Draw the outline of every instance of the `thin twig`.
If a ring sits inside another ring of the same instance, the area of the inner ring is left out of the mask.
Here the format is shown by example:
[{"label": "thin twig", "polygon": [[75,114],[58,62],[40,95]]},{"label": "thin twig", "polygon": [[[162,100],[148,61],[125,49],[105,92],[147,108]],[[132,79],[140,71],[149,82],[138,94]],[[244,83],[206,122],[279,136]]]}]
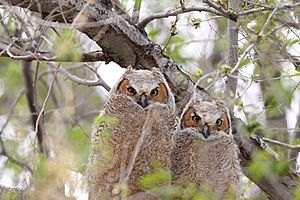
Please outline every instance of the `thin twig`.
[{"label": "thin twig", "polygon": [[[103,79],[99,76],[97,80],[88,80],[82,79],[70,73],[66,70],[62,68],[61,68],[57,70],[59,71],[58,72],[65,76],[66,78],[75,82],[80,85],[93,86],[101,86],[108,91],[110,91],[111,88],[107,85]],[[49,63],[51,67],[55,69],[56,67],[51,63]]]},{"label": "thin twig", "polygon": [[129,179],[135,163],[137,157],[142,145],[143,145],[144,141],[144,139],[146,135],[149,131],[150,128],[151,130],[152,125],[151,121],[149,124],[150,117],[151,115],[151,111],[148,111],[147,116],[145,122],[147,122],[149,123],[145,123],[143,126],[141,135],[136,145],[130,160],[128,164],[126,172],[126,176],[124,180],[123,179],[121,183],[125,184],[127,183]]},{"label": "thin twig", "polygon": [[92,52],[84,53],[81,55],[81,59],[77,61],[71,60],[70,58],[66,57],[59,57],[54,54],[55,53],[45,52],[39,52],[35,53],[27,51],[23,51],[18,49],[6,48],[7,49],[0,48],[0,52],[1,52],[0,56],[7,57],[18,60],[32,61],[36,60],[43,61],[49,61],[70,62],[92,62],[103,61],[107,61],[109,60],[108,56],[104,53],[100,51],[96,51]]},{"label": "thin twig", "polygon": [[[238,61],[234,67],[231,71],[230,74],[233,74],[238,68],[241,63],[244,59],[250,52],[253,48],[255,44],[256,43],[252,42],[243,53],[241,57]],[[278,7],[276,7],[273,11],[268,17],[264,25],[258,35],[258,37],[261,37],[263,34],[265,30],[268,26],[271,20],[275,14],[278,10]]]},{"label": "thin twig", "polygon": [[239,17],[248,15],[253,14],[253,13],[258,14],[263,11],[270,11],[276,9],[281,10],[286,9],[290,9],[298,7],[300,7],[300,3],[297,3],[293,4],[289,4],[273,7],[262,7],[249,10],[245,11],[239,12],[237,14]]},{"label": "thin twig", "polygon": [[4,143],[2,139],[3,138],[0,138],[1,154],[2,155],[6,157],[7,157],[8,160],[13,163],[21,167],[26,169],[32,174],[34,174],[34,172],[28,164],[15,159],[16,158],[14,158],[8,154],[4,145]]},{"label": "thin twig", "polygon": [[218,75],[214,72],[209,72],[211,73],[208,73],[200,77],[195,84],[194,89],[197,90],[197,87],[201,85],[199,84],[205,79],[210,78],[214,78]]},{"label": "thin twig", "polygon": [[276,7],[268,17],[265,23],[260,32],[258,36],[262,36],[265,30],[269,24],[270,24],[271,20],[277,11],[278,11],[279,7]]},{"label": "thin twig", "polygon": [[0,130],[0,136],[1,136],[8,123],[10,119],[17,104],[17,103],[24,94],[25,90],[23,88],[18,94],[16,98],[13,102],[8,112],[7,117]]},{"label": "thin twig", "polygon": [[59,66],[61,65],[58,65],[54,72],[54,73],[50,82],[48,92],[44,101],[41,109],[38,115],[36,122],[35,131],[35,135],[37,135],[39,124],[40,119],[44,113],[46,104],[50,96],[52,89],[55,78],[59,69]]},{"label": "thin twig", "polygon": [[254,43],[251,43],[243,53],[241,57],[238,61],[234,67],[231,71],[230,74],[233,74],[239,67],[239,66],[245,58],[250,52],[254,46]]},{"label": "thin twig", "polygon": [[24,94],[25,90],[23,88],[19,93],[14,101],[11,106],[8,112],[7,117],[0,130],[0,139],[1,151],[1,155],[2,155],[8,158],[11,162],[16,164],[23,168],[27,169],[31,174],[33,174],[33,170],[25,163],[22,162],[15,159],[7,153],[6,149],[4,145],[4,143],[1,137],[1,136],[9,121],[17,104],[17,103]]},{"label": "thin twig", "polygon": [[90,140],[90,137],[82,127],[76,118],[73,118],[73,122],[79,127],[86,137]]},{"label": "thin twig", "polygon": [[298,81],[298,82],[294,88],[292,90],[289,95],[292,96],[293,94],[299,86],[300,85],[300,81]]},{"label": "thin twig", "polygon": [[268,138],[262,137],[262,139],[266,142],[271,143],[269,144],[273,144],[286,148],[298,151],[299,153],[300,151],[300,145],[293,145],[282,142],[275,140],[270,139]]},{"label": "thin twig", "polygon": [[176,16],[183,13],[194,12],[192,11],[203,12],[201,11],[212,13],[216,15],[225,17],[234,21],[238,20],[236,16],[229,13],[224,14],[219,11],[214,9],[214,8],[205,7],[197,6],[192,6],[190,7],[185,7],[184,9],[180,8],[172,10],[166,11],[168,12],[157,13],[147,17],[138,24],[138,26],[140,29],[144,29],[147,24],[156,19],[166,18],[172,16]]},{"label": "thin twig", "polygon": [[210,0],[203,0],[204,4],[205,3],[216,10],[217,10],[225,16],[229,15],[234,17],[236,19],[234,20],[230,18],[227,18],[232,20],[235,21],[236,21],[238,16],[239,15],[234,14],[232,11],[226,10],[221,6]]}]

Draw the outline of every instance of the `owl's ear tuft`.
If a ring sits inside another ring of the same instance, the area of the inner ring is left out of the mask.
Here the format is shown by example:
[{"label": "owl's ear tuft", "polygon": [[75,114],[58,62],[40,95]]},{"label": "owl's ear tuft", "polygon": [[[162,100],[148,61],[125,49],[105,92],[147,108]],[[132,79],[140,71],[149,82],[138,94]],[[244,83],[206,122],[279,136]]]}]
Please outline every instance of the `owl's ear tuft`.
[{"label": "owl's ear tuft", "polygon": [[157,73],[155,72],[161,73],[160,69],[155,67],[154,67],[150,70],[154,73]]},{"label": "owl's ear tuft", "polygon": [[226,107],[226,106],[225,102],[221,99],[216,98],[212,100],[214,101],[212,102],[215,102],[218,107],[221,108],[223,108],[221,109],[225,112],[227,112]]},{"label": "owl's ear tuft", "polygon": [[153,73],[154,77],[155,77],[162,82],[165,82],[165,79],[162,73],[159,68],[152,68],[151,71]]}]

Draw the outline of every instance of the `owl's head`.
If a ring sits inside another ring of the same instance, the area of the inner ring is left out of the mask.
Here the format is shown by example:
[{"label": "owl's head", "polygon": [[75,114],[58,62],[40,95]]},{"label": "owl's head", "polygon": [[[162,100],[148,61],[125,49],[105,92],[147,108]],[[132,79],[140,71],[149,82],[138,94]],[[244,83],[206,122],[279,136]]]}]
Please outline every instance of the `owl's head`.
[{"label": "owl's head", "polygon": [[196,93],[191,99],[184,111],[181,117],[180,126],[181,130],[188,129],[192,129],[196,131],[198,136],[205,140],[213,140],[220,137],[227,136],[231,137],[231,123],[229,114],[228,110],[222,101],[218,100],[207,101],[203,101]]},{"label": "owl's head", "polygon": [[168,85],[166,80],[163,75],[158,69],[154,68],[150,71],[151,70],[135,70],[130,67],[128,67],[124,74],[121,78],[112,92],[119,95],[124,95],[131,99],[138,104],[143,108],[145,108],[152,104],[156,102],[169,105],[171,109],[175,109],[175,102],[174,97]]}]

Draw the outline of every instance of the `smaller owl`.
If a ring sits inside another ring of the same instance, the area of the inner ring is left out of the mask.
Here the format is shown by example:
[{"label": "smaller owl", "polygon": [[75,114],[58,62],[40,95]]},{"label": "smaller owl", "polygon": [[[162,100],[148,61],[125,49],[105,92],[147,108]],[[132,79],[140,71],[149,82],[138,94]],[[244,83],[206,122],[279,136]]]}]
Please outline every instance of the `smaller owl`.
[{"label": "smaller owl", "polygon": [[205,187],[212,191],[220,197],[225,197],[227,193],[231,192],[236,193],[239,182],[240,167],[239,162],[239,150],[234,140],[231,130],[231,125],[229,113],[224,104],[219,100],[215,100],[209,101],[203,100],[199,94],[195,93],[186,107],[181,117],[179,127],[174,136],[175,144],[171,156],[172,163],[171,170],[174,176],[174,182],[181,185],[192,184],[201,190]]}]

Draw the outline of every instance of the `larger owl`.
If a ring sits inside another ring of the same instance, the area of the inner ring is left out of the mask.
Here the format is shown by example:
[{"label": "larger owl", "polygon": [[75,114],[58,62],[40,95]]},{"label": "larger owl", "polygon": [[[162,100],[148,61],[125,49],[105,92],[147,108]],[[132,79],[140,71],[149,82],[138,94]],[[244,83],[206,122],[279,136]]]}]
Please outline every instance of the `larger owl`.
[{"label": "larger owl", "polygon": [[143,191],[139,184],[139,180],[141,176],[153,171],[153,162],[159,162],[163,168],[169,169],[171,165],[170,157],[175,124],[175,101],[170,89],[164,77],[158,69],[148,70],[134,70],[130,67],[124,74],[111,91],[110,96],[96,122],[96,127],[91,136],[91,144],[92,148],[87,169],[87,179],[90,199],[110,199],[116,196],[121,196],[120,192],[128,191],[128,194],[134,194]]},{"label": "larger owl", "polygon": [[224,104],[218,100],[213,100],[209,101],[203,100],[199,94],[195,93],[181,115],[180,124],[174,136],[175,143],[173,151],[171,156],[172,160],[172,165],[171,170],[174,176],[174,183],[182,185],[187,185],[191,184],[195,186],[200,190],[205,188],[212,193],[218,195],[215,198],[226,196],[229,191],[238,192],[237,187],[239,184],[240,167],[239,162],[239,150],[234,140],[231,130],[230,116]]}]

